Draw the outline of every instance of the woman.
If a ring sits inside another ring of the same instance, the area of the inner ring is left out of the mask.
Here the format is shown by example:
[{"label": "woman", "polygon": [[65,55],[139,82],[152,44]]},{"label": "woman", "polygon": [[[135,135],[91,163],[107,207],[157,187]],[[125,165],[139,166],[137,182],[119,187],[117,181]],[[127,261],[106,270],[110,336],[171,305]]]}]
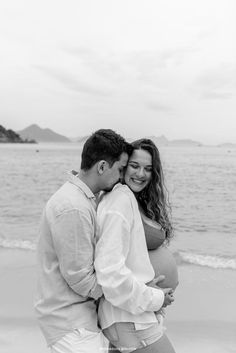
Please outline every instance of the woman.
[{"label": "woman", "polygon": [[[169,206],[166,197],[164,182],[164,177],[159,152],[155,144],[150,139],[141,139],[132,143],[134,152],[129,161],[125,176],[125,182],[135,194],[139,207],[144,228],[147,246],[149,251],[149,256],[154,269],[156,276],[164,274],[166,279],[159,283],[159,286],[166,287],[176,288],[178,284],[178,276],[176,264],[172,255],[165,245],[169,244],[170,240],[173,235],[173,232],[168,213]],[[145,181],[146,185],[141,184],[139,189],[133,181],[138,174],[139,180]],[[166,265],[168,261],[168,267]]]},{"label": "woman", "polygon": [[[161,311],[163,307],[170,305],[173,300],[173,292],[178,282],[176,266],[168,250],[160,245],[168,242],[172,234],[172,230],[167,211],[167,203],[165,198],[162,168],[158,150],[153,142],[148,139],[137,140],[132,144],[134,148],[124,175],[124,184],[119,184],[115,186],[111,193],[105,194],[98,207],[97,216],[99,231],[99,239],[96,247],[95,266],[98,282],[102,287],[104,294],[99,306],[99,318],[104,333],[113,346],[122,351],[174,353],[174,349],[163,331]],[[166,274],[166,283],[162,283],[163,287],[169,286],[161,290],[154,286],[153,281],[155,274]],[[148,249],[152,249],[149,258]],[[164,266],[166,256],[167,260],[166,266]],[[159,264],[158,258],[162,258]]]}]

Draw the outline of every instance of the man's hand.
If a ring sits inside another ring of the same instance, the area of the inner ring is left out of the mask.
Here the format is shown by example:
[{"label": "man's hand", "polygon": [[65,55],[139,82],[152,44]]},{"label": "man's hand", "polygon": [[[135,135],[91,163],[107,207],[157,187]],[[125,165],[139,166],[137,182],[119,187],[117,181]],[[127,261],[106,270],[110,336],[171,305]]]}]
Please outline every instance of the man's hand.
[{"label": "man's hand", "polygon": [[174,301],[174,297],[173,294],[174,292],[172,288],[164,288],[166,289],[162,289],[164,293],[165,296],[164,299],[163,307],[165,307],[169,305]]},{"label": "man's hand", "polygon": [[164,293],[164,302],[162,308],[163,308],[171,304],[174,300],[174,295],[173,297],[174,290],[171,288],[160,288],[157,284],[165,279],[165,276],[163,275],[158,275],[160,276],[156,277],[151,281],[146,284],[149,286],[155,288],[161,289]]}]

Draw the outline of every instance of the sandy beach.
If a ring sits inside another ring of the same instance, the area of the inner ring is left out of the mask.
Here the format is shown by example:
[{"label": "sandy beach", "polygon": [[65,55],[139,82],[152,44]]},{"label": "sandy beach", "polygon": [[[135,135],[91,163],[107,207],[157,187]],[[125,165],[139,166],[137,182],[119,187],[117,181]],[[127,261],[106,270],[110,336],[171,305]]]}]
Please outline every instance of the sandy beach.
[{"label": "sandy beach", "polygon": [[[167,329],[167,333],[173,344],[177,353],[229,353],[236,352],[236,318],[235,301],[236,289],[235,272],[230,270],[217,270],[188,265],[179,267],[179,275],[180,283],[177,289],[175,302],[167,311],[165,325]],[[35,252],[31,251],[7,249],[0,249],[0,277],[1,281],[0,302],[0,353],[45,353],[49,352],[34,317],[32,301],[35,288],[36,272],[35,274],[36,263]]]}]

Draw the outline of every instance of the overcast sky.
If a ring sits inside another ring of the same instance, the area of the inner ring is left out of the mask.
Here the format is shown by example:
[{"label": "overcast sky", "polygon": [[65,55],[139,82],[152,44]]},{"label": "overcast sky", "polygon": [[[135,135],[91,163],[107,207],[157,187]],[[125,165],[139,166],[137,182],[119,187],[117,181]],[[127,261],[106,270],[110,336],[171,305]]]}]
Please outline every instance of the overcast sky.
[{"label": "overcast sky", "polygon": [[158,136],[163,134],[169,139],[189,138],[206,143],[236,142],[236,0],[230,0],[86,0],[8,0],[0,2],[0,122],[4,127],[19,130],[34,123],[70,137],[87,135],[99,128],[112,128],[126,137]]}]

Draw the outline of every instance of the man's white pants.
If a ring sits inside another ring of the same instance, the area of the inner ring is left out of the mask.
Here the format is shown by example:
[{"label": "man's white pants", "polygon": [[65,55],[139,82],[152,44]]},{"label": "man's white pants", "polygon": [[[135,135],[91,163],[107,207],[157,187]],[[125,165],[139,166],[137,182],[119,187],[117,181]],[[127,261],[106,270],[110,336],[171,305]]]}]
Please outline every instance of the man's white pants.
[{"label": "man's white pants", "polygon": [[108,342],[102,332],[93,332],[83,328],[79,328],[81,329],[76,329],[72,332],[67,334],[61,339],[54,344],[51,348],[51,353],[104,353],[108,352]]}]

